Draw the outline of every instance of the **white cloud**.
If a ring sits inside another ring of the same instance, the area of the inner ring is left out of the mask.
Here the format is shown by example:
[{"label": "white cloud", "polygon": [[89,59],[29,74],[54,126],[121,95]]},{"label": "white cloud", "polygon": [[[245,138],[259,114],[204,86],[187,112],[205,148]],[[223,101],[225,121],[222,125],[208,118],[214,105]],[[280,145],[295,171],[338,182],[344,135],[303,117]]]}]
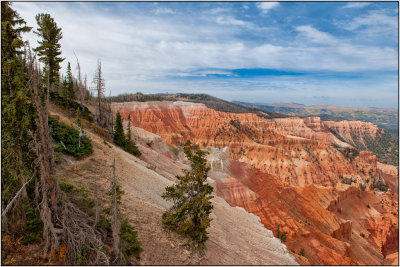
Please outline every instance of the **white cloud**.
[{"label": "white cloud", "polygon": [[389,41],[394,43],[398,43],[398,20],[397,16],[391,16],[382,11],[378,11],[374,10],[367,13],[367,14],[345,21],[336,22],[336,24],[343,29],[352,32],[353,36],[363,42],[374,42]]},{"label": "white cloud", "polygon": [[310,41],[314,43],[325,44],[335,44],[337,41],[333,36],[327,33],[323,32],[320,31],[309,25],[304,25],[296,27],[297,32],[298,31],[303,35]]},{"label": "white cloud", "polygon": [[343,27],[348,30],[355,30],[364,27],[387,27],[391,29],[397,29],[397,27],[398,21],[396,17],[389,16],[381,12],[377,11],[374,11],[364,16],[357,17],[351,21],[349,22],[343,23]]},{"label": "white cloud", "polygon": [[368,2],[350,2],[348,3],[344,6],[341,8],[362,8],[367,6],[371,4]]},{"label": "white cloud", "polygon": [[206,11],[206,13],[213,14],[225,13],[230,11],[230,9],[218,7],[216,8],[214,8]]},{"label": "white cloud", "polygon": [[279,2],[259,2],[258,1],[257,6],[261,11],[261,12],[265,14],[269,12],[269,10],[274,8],[278,6],[279,6]]},{"label": "white cloud", "polygon": [[159,15],[160,14],[175,14],[175,13],[172,9],[163,7],[159,7],[155,10],[155,14]]},{"label": "white cloud", "polygon": [[[163,89],[182,91],[185,87],[193,89],[191,81],[175,82],[167,77],[219,74],[230,75],[229,70],[246,68],[287,69],[298,71],[337,71],[341,72],[376,71],[390,71],[397,70],[397,49],[354,44],[347,40],[343,40],[308,25],[302,25],[295,28],[300,34],[284,45],[273,44],[266,41],[250,42],[237,36],[243,33],[243,26],[252,26],[251,31],[256,30],[257,25],[229,16],[187,18],[180,16],[148,16],[141,12],[133,10],[129,15],[111,14],[94,8],[92,3],[76,3],[13,2],[13,6],[27,22],[36,29],[35,14],[42,12],[49,12],[63,31],[62,45],[63,57],[67,58],[62,64],[64,73],[67,61],[71,61],[74,71],[75,61],[73,50],[78,55],[81,64],[82,72],[87,74],[90,83],[96,68],[97,59],[101,57],[107,90],[111,90],[113,94],[132,91],[162,92]],[[239,87],[227,82],[215,85],[205,82],[192,84],[203,91],[210,87],[217,93],[219,86],[223,87],[229,92],[228,86]],[[37,37],[31,32],[27,37],[34,48]],[[358,21],[358,25],[366,25],[364,20]],[[216,69],[229,71],[212,71]],[[288,83],[281,86],[289,86]]]},{"label": "white cloud", "polygon": [[249,25],[249,23],[245,21],[236,19],[230,16],[218,16],[216,20],[217,23],[220,24],[225,25],[229,25],[242,26]]}]

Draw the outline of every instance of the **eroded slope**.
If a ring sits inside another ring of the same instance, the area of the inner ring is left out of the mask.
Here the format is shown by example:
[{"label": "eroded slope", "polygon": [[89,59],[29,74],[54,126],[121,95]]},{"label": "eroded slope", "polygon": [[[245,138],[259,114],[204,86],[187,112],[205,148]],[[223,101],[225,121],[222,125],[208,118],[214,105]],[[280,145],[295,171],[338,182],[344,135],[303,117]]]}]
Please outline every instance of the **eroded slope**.
[{"label": "eroded slope", "polygon": [[[83,160],[79,161],[66,157],[57,172],[58,179],[65,179],[77,184],[83,184],[87,189],[94,188],[95,179],[100,188],[100,195],[105,194],[109,190],[110,184],[109,178],[111,174],[110,165],[115,157],[116,163],[116,173],[118,181],[125,194],[122,195],[121,210],[138,232],[138,238],[142,245],[143,250],[139,264],[148,265],[192,265],[205,264],[214,265],[218,264],[225,265],[292,265],[296,263],[285,247],[278,239],[274,238],[272,232],[263,227],[259,218],[240,208],[231,207],[226,201],[216,195],[213,201],[214,210],[212,214],[213,220],[209,229],[210,238],[206,244],[207,248],[204,253],[192,249],[186,245],[187,241],[184,237],[164,229],[161,223],[161,215],[171,204],[162,199],[161,196],[166,186],[171,185],[175,180],[174,176],[180,173],[182,168],[187,168],[188,166],[182,156],[182,152],[164,143],[160,137],[133,127],[132,131],[143,155],[141,160],[112,145],[105,144],[102,138],[89,132],[90,137],[93,143],[94,153]],[[57,114],[61,120],[68,121],[62,114]],[[258,244],[264,244],[260,248]]]},{"label": "eroded slope", "polygon": [[[288,233],[286,244],[291,252],[297,255],[302,247],[306,253],[305,257],[295,257],[300,264],[394,264],[397,258],[395,248],[398,249],[398,241],[397,193],[392,191],[398,185],[392,170],[384,172],[381,166],[377,166],[376,156],[367,151],[357,151],[352,145],[345,142],[345,138],[331,132],[332,123],[326,123],[317,118],[284,118],[269,120],[250,114],[234,114],[207,109],[204,105],[184,102],[130,102],[128,103],[115,103],[111,106],[114,112],[120,111],[124,119],[131,115],[133,125],[145,129],[158,135],[169,144],[178,145],[189,139],[203,147],[215,147],[210,150],[214,156],[209,159],[212,169],[210,176],[216,181],[217,193],[233,206],[239,206],[258,216],[266,228],[276,231],[278,225]],[[356,122],[343,130],[343,136],[348,129],[357,129],[357,133],[364,136],[376,134],[375,128],[367,123]],[[387,193],[374,191],[371,186],[373,180],[382,177],[391,188]],[[364,192],[360,189],[361,185],[366,188]],[[218,152],[214,148],[224,149]]]}]

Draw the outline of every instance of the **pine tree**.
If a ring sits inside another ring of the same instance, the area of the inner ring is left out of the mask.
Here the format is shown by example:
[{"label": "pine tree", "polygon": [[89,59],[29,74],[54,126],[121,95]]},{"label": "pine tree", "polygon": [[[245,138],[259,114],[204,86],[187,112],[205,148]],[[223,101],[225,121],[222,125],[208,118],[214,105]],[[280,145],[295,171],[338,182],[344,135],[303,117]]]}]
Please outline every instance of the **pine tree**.
[{"label": "pine tree", "polygon": [[124,150],[136,156],[140,156],[141,154],[141,153],[136,145],[134,141],[131,140],[131,130],[130,132],[131,127],[130,114],[128,116],[128,125],[126,137],[124,146]]},{"label": "pine tree", "polygon": [[66,77],[65,82],[65,94],[69,100],[75,100],[76,97],[75,96],[74,86],[73,79],[72,75],[70,62],[68,62],[67,69]]},{"label": "pine tree", "polygon": [[127,142],[130,142],[131,140],[131,117],[129,113],[128,115],[128,124],[126,138]]},{"label": "pine tree", "polygon": [[61,53],[61,44],[59,43],[62,38],[61,28],[58,28],[56,23],[52,17],[48,14],[41,13],[36,16],[37,23],[39,27],[36,29],[38,30],[33,32],[43,39],[38,41],[39,46],[33,50],[38,53],[39,60],[45,63],[46,67],[45,71],[49,89],[52,90],[53,83],[57,81],[58,72],[60,68],[60,64],[65,58],[60,57]]},{"label": "pine tree", "polygon": [[[1,161],[2,177],[1,181],[2,195],[2,208],[6,205],[17,192],[24,182],[33,175],[35,168],[31,168],[34,161],[34,154],[29,147],[31,139],[27,132],[34,128],[34,118],[35,114],[30,103],[30,97],[28,89],[25,85],[28,81],[27,69],[25,65],[26,55],[22,49],[24,45],[21,36],[22,33],[29,32],[31,28],[26,26],[26,22],[19,17],[18,13],[11,8],[9,2],[1,2],[1,99]],[[23,197],[28,196],[25,187],[22,192]]]},{"label": "pine tree", "polygon": [[114,143],[119,146],[124,147],[125,143],[125,137],[122,123],[122,119],[119,112],[117,112],[116,117],[114,131]]},{"label": "pine tree", "polygon": [[207,153],[194,146],[188,140],[185,145],[184,150],[186,156],[190,162],[191,170],[183,170],[185,176],[176,176],[180,183],[167,187],[162,197],[166,199],[174,202],[172,208],[163,214],[163,223],[173,230],[187,235],[192,238],[193,244],[203,250],[208,237],[206,230],[209,227],[211,220],[209,216],[213,207],[210,201],[213,188],[206,183],[207,174],[210,169],[207,165],[207,161],[205,157]]}]

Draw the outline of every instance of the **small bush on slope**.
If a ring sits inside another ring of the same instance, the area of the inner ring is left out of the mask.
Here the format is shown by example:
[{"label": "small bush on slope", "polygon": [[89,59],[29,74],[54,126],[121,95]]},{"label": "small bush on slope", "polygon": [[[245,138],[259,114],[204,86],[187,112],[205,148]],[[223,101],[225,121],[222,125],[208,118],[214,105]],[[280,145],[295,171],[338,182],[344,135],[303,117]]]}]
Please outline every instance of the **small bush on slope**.
[{"label": "small bush on slope", "polygon": [[134,229],[128,222],[127,220],[123,220],[121,226],[121,231],[120,235],[121,235],[122,250],[125,256],[125,257],[129,257],[131,255],[135,255],[136,259],[140,259],[140,253],[142,250],[140,242],[137,239],[137,233]]},{"label": "small bush on slope", "polygon": [[49,92],[51,100],[55,101],[57,104],[67,108],[74,112],[79,109],[80,111],[81,109],[81,114],[80,114],[82,117],[90,122],[94,121],[93,117],[87,107],[80,105],[77,101],[70,99],[69,99],[65,96],[61,95],[56,91],[51,91]]},{"label": "small bush on slope", "polygon": [[56,150],[63,153],[72,155],[77,158],[81,158],[92,153],[93,151],[91,141],[88,137],[84,136],[81,137],[81,145],[79,148],[79,131],[78,131],[72,127],[65,124],[57,120],[50,116],[49,117],[49,123],[51,135],[54,140],[57,144]]}]

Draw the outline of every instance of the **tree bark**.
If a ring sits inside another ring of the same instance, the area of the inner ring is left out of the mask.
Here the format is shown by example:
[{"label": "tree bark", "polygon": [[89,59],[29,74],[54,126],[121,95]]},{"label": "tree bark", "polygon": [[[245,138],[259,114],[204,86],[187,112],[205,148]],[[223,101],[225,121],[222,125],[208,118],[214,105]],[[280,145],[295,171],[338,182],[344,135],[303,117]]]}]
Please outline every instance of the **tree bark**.
[{"label": "tree bark", "polygon": [[125,265],[125,259],[121,250],[121,246],[120,233],[121,223],[119,219],[118,200],[117,188],[117,184],[115,170],[115,158],[114,156],[113,167],[113,189],[112,187],[113,193],[113,216],[112,227],[113,245],[114,251],[116,258],[114,262],[119,263],[123,262]]}]

